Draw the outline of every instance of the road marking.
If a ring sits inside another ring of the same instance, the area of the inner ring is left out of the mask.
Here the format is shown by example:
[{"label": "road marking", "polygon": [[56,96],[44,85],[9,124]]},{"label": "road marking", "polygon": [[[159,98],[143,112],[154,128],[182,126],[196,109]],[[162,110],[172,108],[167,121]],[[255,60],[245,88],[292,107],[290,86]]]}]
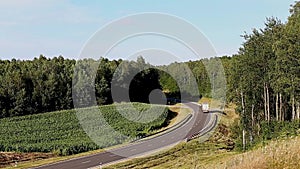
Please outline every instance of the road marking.
[{"label": "road marking", "polygon": [[82,162],[82,164],[88,163],[92,161],[89,160],[87,161]]}]

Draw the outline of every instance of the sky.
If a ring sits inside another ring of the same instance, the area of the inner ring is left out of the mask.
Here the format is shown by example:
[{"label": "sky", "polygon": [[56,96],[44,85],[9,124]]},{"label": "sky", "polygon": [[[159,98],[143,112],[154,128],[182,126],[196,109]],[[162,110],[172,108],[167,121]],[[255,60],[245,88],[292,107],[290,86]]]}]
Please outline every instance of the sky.
[{"label": "sky", "polygon": [[[240,37],[244,32],[251,33],[252,28],[263,28],[266,17],[274,16],[286,22],[289,12],[290,5],[294,3],[294,0],[210,0],[203,1],[199,0],[143,0],[122,0],[116,1],[88,0],[0,0],[0,59],[32,59],[42,54],[48,57],[58,56],[61,55],[68,58],[78,58],[83,47],[95,33],[109,23],[122,17],[139,13],[150,12],[156,12],[168,14],[179,17],[194,25],[206,36],[215,48],[218,56],[231,55],[236,53],[244,40]],[[126,53],[126,45],[120,51],[110,58],[122,58],[122,52]]]}]

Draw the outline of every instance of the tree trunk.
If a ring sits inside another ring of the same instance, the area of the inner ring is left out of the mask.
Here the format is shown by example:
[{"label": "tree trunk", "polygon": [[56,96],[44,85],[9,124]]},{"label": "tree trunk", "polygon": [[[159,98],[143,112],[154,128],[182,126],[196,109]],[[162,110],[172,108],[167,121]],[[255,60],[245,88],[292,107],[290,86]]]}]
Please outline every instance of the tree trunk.
[{"label": "tree trunk", "polygon": [[292,97],[292,120],[296,119],[295,118],[295,100],[294,95],[290,96]]},{"label": "tree trunk", "polygon": [[254,104],[252,104],[251,115],[252,127],[252,131],[254,127]]},{"label": "tree trunk", "polygon": [[279,121],[279,117],[278,112],[279,114],[278,110],[279,106],[278,103],[279,97],[277,92],[276,97],[276,106],[275,104],[276,108],[276,111],[275,109],[276,113],[276,121]]},{"label": "tree trunk", "polygon": [[283,118],[282,104],[282,95],[280,92],[279,97],[279,109],[280,121],[283,121],[284,117]]},{"label": "tree trunk", "polygon": [[267,121],[267,101],[266,96],[267,98],[266,93],[266,85],[264,82],[264,111],[265,121]]},{"label": "tree trunk", "polygon": [[[255,124],[254,117],[254,104],[252,104],[251,111],[251,119],[252,125],[251,130],[249,134],[250,134],[250,143],[252,144],[253,143],[253,139],[254,127],[254,122]],[[254,99],[255,101],[255,98]]]},{"label": "tree trunk", "polygon": [[266,89],[267,103],[267,119],[269,123],[270,121],[270,107],[269,96],[269,92],[268,85],[266,85]]},{"label": "tree trunk", "polygon": [[242,115],[245,115],[245,106],[244,101],[243,92],[241,92],[241,97],[242,111]]},{"label": "tree trunk", "polygon": [[[243,119],[243,123],[242,126],[243,124],[242,128],[243,126],[242,135],[243,149],[244,152],[245,150],[246,143],[245,140],[245,126],[244,121]],[[241,97],[242,111],[242,118],[244,118],[245,114],[245,107],[243,93],[241,90]]]},{"label": "tree trunk", "polygon": [[297,118],[299,121],[300,117],[300,103],[298,101],[297,106]]},{"label": "tree trunk", "polygon": [[296,102],[296,117],[298,121],[300,117],[300,106],[299,102]]},{"label": "tree trunk", "polygon": [[245,151],[246,145],[245,134],[245,130],[244,128],[242,132],[243,142],[243,151]]}]

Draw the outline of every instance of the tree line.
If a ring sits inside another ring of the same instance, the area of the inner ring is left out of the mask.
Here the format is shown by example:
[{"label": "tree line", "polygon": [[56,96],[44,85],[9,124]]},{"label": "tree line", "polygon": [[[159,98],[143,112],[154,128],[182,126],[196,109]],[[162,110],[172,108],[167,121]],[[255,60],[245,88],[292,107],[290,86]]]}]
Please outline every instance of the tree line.
[{"label": "tree line", "polygon": [[11,61],[5,60],[0,61],[0,117],[5,117],[18,116],[38,113],[57,110],[68,109],[72,108],[71,89],[72,83],[72,68],[75,62],[74,60],[65,59],[62,57],[56,57],[52,59],[47,59],[44,55],[31,61],[23,61],[12,59]]},{"label": "tree line", "polygon": [[[110,60],[106,58],[100,58],[99,60],[89,59],[76,60],[72,59],[66,59],[62,56],[50,58],[41,55],[33,60],[0,60],[0,118],[33,114],[70,109],[74,108],[74,101],[77,107],[89,107],[95,104],[100,105],[106,105],[115,102],[140,102],[149,103],[149,95],[155,89],[163,90],[167,97],[174,98],[180,100],[182,91],[187,98],[193,97],[195,93],[189,90],[190,86],[191,76],[195,76],[201,96],[209,96],[211,86],[204,65],[201,61],[182,63],[173,63],[169,65],[161,66],[153,66],[148,63],[140,56],[136,61],[118,60]],[[112,98],[112,88],[113,88],[119,97]],[[179,83],[184,87],[183,91],[178,88]],[[191,69],[192,74],[187,72],[182,69]],[[123,97],[129,94],[129,98]],[[96,99],[96,103],[92,102]],[[174,76],[177,77],[175,81]],[[173,76],[170,75],[170,71]]]}]

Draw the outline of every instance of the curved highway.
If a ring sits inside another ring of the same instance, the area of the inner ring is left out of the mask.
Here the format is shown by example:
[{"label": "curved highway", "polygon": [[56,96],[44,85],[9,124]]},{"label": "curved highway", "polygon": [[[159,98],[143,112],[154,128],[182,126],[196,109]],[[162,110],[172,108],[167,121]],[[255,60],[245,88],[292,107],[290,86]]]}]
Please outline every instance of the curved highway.
[{"label": "curved highway", "polygon": [[205,133],[209,131],[214,127],[209,126],[217,123],[209,123],[212,117],[211,113],[203,113],[201,108],[199,104],[195,103],[186,103],[184,104],[193,110],[192,116],[184,123],[174,128],[172,128],[168,131],[158,136],[133,143],[126,145],[122,147],[109,150],[96,154],[73,159],[52,164],[36,167],[36,169],[85,169],[89,168],[98,167],[112,163],[130,158],[136,157],[142,155],[149,154],[153,152],[169,146],[174,145],[182,141],[187,141],[191,139],[196,135]]}]

